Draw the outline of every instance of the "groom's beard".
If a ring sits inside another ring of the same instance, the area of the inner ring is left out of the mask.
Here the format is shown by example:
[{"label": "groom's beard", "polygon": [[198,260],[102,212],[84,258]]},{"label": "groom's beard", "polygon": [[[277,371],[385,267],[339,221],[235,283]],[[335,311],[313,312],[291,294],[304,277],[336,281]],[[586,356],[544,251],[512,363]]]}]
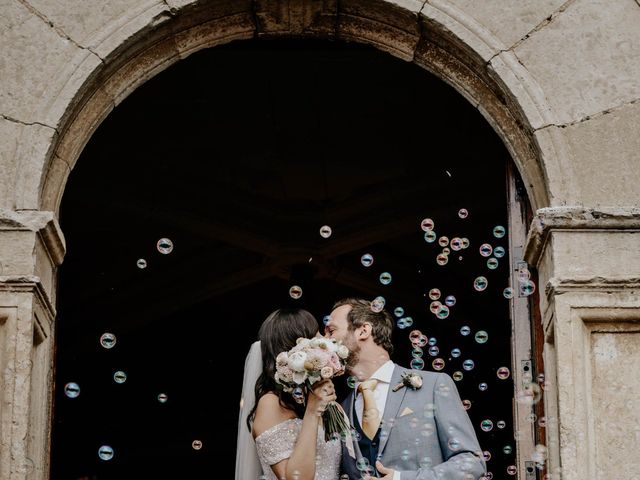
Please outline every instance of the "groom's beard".
[{"label": "groom's beard", "polygon": [[358,364],[360,357],[360,353],[361,347],[355,342],[353,342],[353,347],[348,346],[350,354],[347,358],[346,363],[346,368],[350,373],[354,373],[354,367]]}]

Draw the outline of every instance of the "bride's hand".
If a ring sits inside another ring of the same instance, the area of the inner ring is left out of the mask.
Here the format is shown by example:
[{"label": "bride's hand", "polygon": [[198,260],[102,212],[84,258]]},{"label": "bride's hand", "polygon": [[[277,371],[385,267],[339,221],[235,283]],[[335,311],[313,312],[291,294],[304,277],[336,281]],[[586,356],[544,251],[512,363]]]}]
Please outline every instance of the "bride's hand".
[{"label": "bride's hand", "polygon": [[329,379],[320,381],[313,385],[311,392],[310,392],[307,404],[307,411],[315,412],[318,415],[322,415],[328,404],[336,400],[335,388],[333,382]]}]

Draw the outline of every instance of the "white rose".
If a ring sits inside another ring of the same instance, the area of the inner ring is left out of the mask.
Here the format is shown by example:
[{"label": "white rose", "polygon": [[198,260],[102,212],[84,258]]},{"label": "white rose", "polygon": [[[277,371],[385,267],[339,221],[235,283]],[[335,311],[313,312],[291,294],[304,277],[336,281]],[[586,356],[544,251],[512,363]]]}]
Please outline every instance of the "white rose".
[{"label": "white rose", "polygon": [[344,345],[340,345],[337,350],[337,354],[341,359],[345,359],[349,356],[349,352],[348,348]]},{"label": "white rose", "polygon": [[322,368],[320,372],[321,376],[323,379],[327,379],[332,377],[334,372],[333,371],[332,367],[328,366],[326,366]]},{"label": "white rose", "polygon": [[411,375],[409,380],[411,385],[414,389],[418,389],[422,387],[423,381],[421,376],[417,375]]},{"label": "white rose", "polygon": [[295,372],[304,372],[305,370],[304,364],[305,364],[307,357],[306,352],[302,351],[298,351],[293,353],[288,358],[288,366]]},{"label": "white rose", "polygon": [[287,352],[281,352],[276,358],[276,364],[282,366],[287,365],[288,361],[288,356]]},{"label": "white rose", "polygon": [[334,340],[326,340],[328,349],[329,350],[335,353],[337,353],[339,347],[337,342]]},{"label": "white rose", "polygon": [[304,383],[307,378],[307,374],[304,370],[303,372],[294,372],[293,375],[293,380],[296,384],[300,385],[300,384]]},{"label": "white rose", "polygon": [[310,344],[311,340],[307,338],[301,337],[299,337],[296,341],[296,345],[298,349],[307,347]]}]

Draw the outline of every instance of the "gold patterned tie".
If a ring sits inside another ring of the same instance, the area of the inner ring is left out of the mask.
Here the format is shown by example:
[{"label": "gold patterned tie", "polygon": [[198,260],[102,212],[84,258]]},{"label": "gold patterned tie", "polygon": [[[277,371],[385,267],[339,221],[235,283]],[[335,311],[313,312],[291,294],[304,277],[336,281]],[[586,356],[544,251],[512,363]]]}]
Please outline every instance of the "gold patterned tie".
[{"label": "gold patterned tie", "polygon": [[376,379],[372,379],[360,383],[358,390],[363,394],[363,399],[362,430],[369,439],[374,439],[380,425],[380,415],[375,401],[374,392],[378,382]]}]

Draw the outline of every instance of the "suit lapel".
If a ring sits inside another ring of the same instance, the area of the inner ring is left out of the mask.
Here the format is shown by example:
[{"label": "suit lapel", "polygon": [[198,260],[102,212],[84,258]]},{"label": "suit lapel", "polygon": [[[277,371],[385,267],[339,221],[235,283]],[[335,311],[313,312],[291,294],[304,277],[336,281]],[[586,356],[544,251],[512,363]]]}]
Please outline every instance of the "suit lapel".
[{"label": "suit lapel", "polygon": [[386,433],[381,439],[379,449],[379,456],[383,453],[385,447],[391,431],[393,427],[408,387],[404,387],[394,393],[393,388],[394,386],[401,382],[401,377],[403,369],[397,365],[395,365],[388,392],[383,417],[383,427],[388,424],[390,424],[386,429],[385,427]]}]

